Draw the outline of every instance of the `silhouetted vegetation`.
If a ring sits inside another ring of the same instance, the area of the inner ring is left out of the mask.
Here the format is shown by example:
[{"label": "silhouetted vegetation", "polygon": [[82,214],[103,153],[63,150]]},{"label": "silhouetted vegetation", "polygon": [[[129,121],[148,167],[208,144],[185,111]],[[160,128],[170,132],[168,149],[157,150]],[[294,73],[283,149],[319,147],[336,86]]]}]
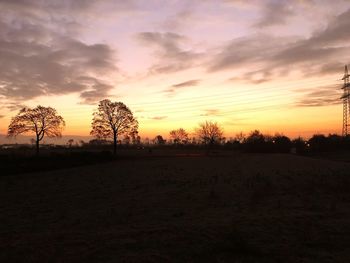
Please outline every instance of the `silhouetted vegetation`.
[{"label": "silhouetted vegetation", "polygon": [[263,135],[260,131],[256,130],[250,133],[248,137],[242,140],[241,144],[243,145],[243,149],[248,152],[267,152],[274,153],[272,152],[279,153],[288,153],[290,152],[292,147],[292,143],[290,139],[284,135],[278,134],[274,136]]},{"label": "silhouetted vegetation", "polygon": [[56,110],[50,107],[44,107],[39,105],[35,108],[22,108],[16,116],[11,119],[11,122],[8,128],[8,136],[13,137],[25,133],[35,133],[36,154],[39,155],[39,144],[45,136],[50,137],[61,137],[61,132],[65,124],[65,123],[62,117],[58,115]]},{"label": "silhouetted vegetation", "polygon": [[115,155],[117,146],[118,136],[123,135],[133,134],[137,133],[138,123],[130,109],[122,102],[112,102],[106,99],[99,102],[98,109],[94,112],[93,117],[91,135],[95,136],[98,139],[104,139],[112,137],[113,139],[113,151]]},{"label": "silhouetted vegetation", "polygon": [[[158,135],[153,139],[145,138],[143,141],[138,134],[125,135],[122,140],[117,140],[117,144],[120,149],[143,149],[147,148],[172,149],[207,149],[208,145],[212,149],[241,151],[249,153],[284,153],[305,154],[337,152],[350,150],[350,136],[344,137],[334,134],[325,135],[319,134],[314,135],[308,140],[299,137],[292,140],[286,136],[278,133],[273,136],[264,134],[257,130],[252,131],[247,135],[240,133],[233,138],[226,139],[219,134],[221,136],[214,136],[192,137],[190,140],[188,134],[185,130],[181,129],[171,131],[172,136],[170,140],[164,139],[162,135]],[[97,139],[92,139],[88,142],[80,141],[76,141],[69,139],[65,145],[42,145],[43,148],[55,150],[60,149],[69,149],[69,151],[110,151],[114,142],[110,140],[101,138]],[[29,144],[13,144],[11,145],[2,145],[3,150],[7,151],[23,149],[24,152],[30,154],[33,146]]]},{"label": "silhouetted vegetation", "polygon": [[[79,149],[108,151],[110,146],[113,145],[113,153],[116,153],[117,146],[121,148],[136,148],[165,147],[170,148],[174,146],[188,149],[193,148],[200,148],[236,150],[255,153],[284,153],[307,154],[350,150],[350,136],[343,137],[335,134],[329,134],[328,136],[321,134],[315,134],[308,141],[300,137],[292,140],[286,136],[278,133],[273,136],[261,133],[259,130],[252,131],[247,135],[241,132],[235,135],[235,137],[227,140],[223,135],[223,128],[217,122],[207,121],[200,123],[194,130],[193,137],[190,138],[190,133],[182,128],[171,130],[169,133],[169,139],[167,140],[159,133],[154,139],[144,138],[143,141],[138,133],[138,123],[130,109],[126,105],[121,102],[113,102],[106,99],[99,102],[97,110],[93,113],[93,118],[91,134],[96,137],[88,142],[80,141],[75,141],[69,138],[65,146],[71,149]],[[33,109],[23,108],[11,121],[8,131],[8,136],[14,136],[24,133],[35,133],[35,139],[31,139],[31,143],[36,146],[36,153],[39,154],[39,143],[45,136],[50,137],[60,137],[62,128],[65,124],[63,118],[57,114],[56,110],[50,107],[45,107],[39,106]],[[11,144],[2,148],[12,148]]]},{"label": "silhouetted vegetation", "polygon": [[161,135],[157,135],[154,140],[154,144],[157,145],[165,145],[166,141]]},{"label": "silhouetted vegetation", "polygon": [[222,144],[225,140],[223,136],[223,130],[221,126],[218,123],[209,121],[205,121],[204,123],[200,123],[198,128],[196,128],[196,133],[199,139],[199,140],[202,144],[211,146],[218,145]]},{"label": "silhouetted vegetation", "polygon": [[188,133],[182,128],[181,128],[174,130],[170,131],[170,137],[172,140],[173,144],[178,145],[183,145],[188,143],[189,141]]}]

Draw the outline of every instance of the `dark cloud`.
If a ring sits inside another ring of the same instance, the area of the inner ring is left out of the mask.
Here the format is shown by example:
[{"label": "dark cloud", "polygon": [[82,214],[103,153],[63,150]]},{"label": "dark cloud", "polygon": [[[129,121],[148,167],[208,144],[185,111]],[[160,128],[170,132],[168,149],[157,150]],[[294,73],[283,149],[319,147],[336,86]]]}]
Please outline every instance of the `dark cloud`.
[{"label": "dark cloud", "polygon": [[293,5],[291,5],[290,1],[273,1],[275,2],[270,2],[263,6],[262,18],[254,25],[257,27],[265,27],[277,25],[285,24],[288,18],[294,15]]},{"label": "dark cloud", "polygon": [[4,107],[2,108],[5,108],[10,111],[16,111],[26,107],[24,104],[21,104],[8,102],[6,103],[4,103]]},{"label": "dark cloud", "polygon": [[165,33],[153,32],[142,32],[137,35],[137,39],[142,43],[148,46],[155,47],[155,56],[158,60],[157,63],[151,66],[150,71],[152,73],[170,73],[179,71],[187,69],[194,66],[197,61],[201,56],[201,54],[194,51],[183,48],[182,45],[187,40],[184,36],[174,33],[169,32]]},{"label": "dark cloud", "polygon": [[196,79],[195,80],[191,80],[187,81],[172,85],[173,88],[181,88],[185,87],[194,86],[198,85],[200,82],[200,80]]},{"label": "dark cloud", "polygon": [[350,34],[347,33],[350,26],[350,9],[345,12],[337,16],[330,20],[327,27],[314,33],[308,38],[275,37],[262,34],[258,34],[240,38],[233,40],[224,47],[221,52],[215,55],[208,68],[209,73],[223,70],[243,68],[251,65],[255,65],[260,68],[252,72],[246,72],[245,77],[249,80],[251,73],[276,77],[285,76],[292,70],[298,71],[306,75],[312,74],[321,76],[327,74],[331,74],[339,70],[340,65],[347,64],[350,60],[350,54],[348,51],[350,47]]},{"label": "dark cloud", "polygon": [[303,95],[295,104],[300,107],[314,107],[334,105],[342,103],[341,97],[342,93],[342,92],[339,86],[335,85],[331,85],[329,86],[323,86],[315,88],[314,90]]},{"label": "dark cloud", "polygon": [[271,72],[267,71],[262,72],[258,71],[254,71],[252,72],[248,72],[243,74],[243,75],[230,78],[229,81],[241,81],[252,84],[256,84],[256,85],[264,83],[269,81],[272,80]]},{"label": "dark cloud", "polygon": [[[68,17],[70,13],[78,13],[92,8],[94,1],[31,1],[16,1],[0,1],[0,8],[7,11],[0,19],[0,96],[17,101],[34,98],[39,96],[74,93],[81,93],[82,101],[89,103],[107,95],[112,86],[108,84],[106,76],[117,69],[115,65],[115,53],[107,44],[86,44],[72,37],[65,28],[71,27],[75,19]],[[59,15],[61,11],[65,16]]]},{"label": "dark cloud", "polygon": [[245,37],[238,38],[231,41],[222,49],[222,51],[215,55],[209,66],[208,71],[213,72],[230,69],[240,68],[247,65],[254,63],[263,63],[277,52],[282,51],[288,43],[290,43],[293,39],[273,37],[263,34],[258,34]]},{"label": "dark cloud", "polygon": [[180,12],[179,12],[174,16],[170,18],[164,23],[164,27],[170,30],[178,29],[186,25],[186,22],[190,20],[192,13],[190,10],[185,10]]},{"label": "dark cloud", "polygon": [[162,24],[162,29],[163,27],[166,31],[170,31],[179,30],[183,28],[188,25],[189,21],[190,22],[193,15],[193,12],[196,6],[195,1],[185,1],[183,2],[184,6],[181,9],[181,10],[177,12],[173,15],[166,17],[166,19]]},{"label": "dark cloud", "polygon": [[321,66],[316,70],[319,71],[314,73],[318,73],[322,75],[332,75],[341,73],[344,68],[344,64],[339,62],[329,62],[331,63],[326,63]]},{"label": "dark cloud", "polygon": [[[45,1],[39,0],[1,0],[0,3],[2,8],[8,11],[13,11],[20,14],[23,14],[32,18],[37,17],[40,15],[45,16],[49,15],[50,16],[64,15],[71,14],[76,16],[80,14],[87,17],[91,16],[96,17],[100,17],[100,13],[96,11],[103,10],[113,14],[119,13],[127,11],[136,9],[137,6],[134,0],[127,0],[129,1],[122,0],[104,1],[105,6],[101,5],[102,1],[80,0]],[[104,15],[108,15],[107,13]]]},{"label": "dark cloud", "polygon": [[93,104],[105,98],[108,93],[113,87],[114,86],[104,83],[102,83],[94,78],[87,78],[89,79],[85,82],[85,86],[89,88],[80,94],[80,96],[83,100],[83,103],[89,104]]},{"label": "dark cloud", "polygon": [[196,79],[192,80],[190,80],[183,82],[175,84],[166,89],[164,92],[168,94],[173,94],[179,89],[185,88],[188,87],[197,86],[200,82],[202,80]]}]

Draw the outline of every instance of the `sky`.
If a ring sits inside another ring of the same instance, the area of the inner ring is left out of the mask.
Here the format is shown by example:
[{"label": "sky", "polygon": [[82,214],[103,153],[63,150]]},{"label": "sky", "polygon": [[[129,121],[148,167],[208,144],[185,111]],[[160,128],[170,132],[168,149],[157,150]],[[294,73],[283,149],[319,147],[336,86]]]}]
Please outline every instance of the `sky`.
[{"label": "sky", "polygon": [[100,100],[107,98],[113,101],[121,101],[131,109],[139,122],[139,132],[142,137],[152,138],[158,134],[168,137],[170,130],[182,127],[191,134],[199,123],[208,120],[219,122],[228,138],[241,131],[245,133],[257,129],[269,134],[279,132],[291,137],[301,136],[306,137],[316,133],[340,133],[342,125],[341,79],[344,73],[344,64],[350,64],[350,0],[345,0],[254,0],[250,1],[236,0],[95,0],[0,0],[0,134],[6,134],[10,120],[22,107],[49,106],[54,107],[67,123],[63,135],[88,136],[91,129],[92,113]]}]

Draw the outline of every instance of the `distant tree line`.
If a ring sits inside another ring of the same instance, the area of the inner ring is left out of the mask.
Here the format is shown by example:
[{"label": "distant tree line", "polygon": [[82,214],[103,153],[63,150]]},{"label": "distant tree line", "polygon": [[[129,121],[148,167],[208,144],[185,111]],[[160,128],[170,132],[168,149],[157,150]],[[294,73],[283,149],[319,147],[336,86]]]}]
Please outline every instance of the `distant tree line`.
[{"label": "distant tree line", "polygon": [[[247,135],[241,132],[234,137],[228,139],[223,136],[223,128],[217,122],[207,121],[198,124],[191,135],[183,128],[174,129],[169,132],[168,139],[159,134],[152,139],[146,138],[142,140],[138,133],[138,122],[129,108],[123,102],[114,102],[106,99],[99,102],[98,106],[93,115],[90,134],[96,137],[88,142],[80,141],[75,142],[72,138],[67,141],[67,148],[81,147],[88,148],[102,148],[106,149],[112,145],[114,154],[117,152],[117,147],[125,148],[130,147],[198,147],[234,149],[246,152],[265,153],[296,153],[301,154],[311,152],[323,152],[343,150],[350,150],[350,136],[343,137],[335,134],[330,134],[327,136],[320,134],[313,135],[310,139],[306,140],[300,137],[292,140],[283,134],[276,134],[273,136],[264,134],[257,130],[252,131]],[[11,121],[8,130],[8,137],[16,136],[23,133],[30,133],[36,135],[31,141],[35,146],[37,155],[39,152],[39,145],[45,136],[50,137],[60,137],[65,124],[63,118],[58,114],[56,110],[50,107],[38,106],[32,109],[30,108],[23,108],[19,112]]]},{"label": "distant tree line", "polygon": [[[198,133],[198,127],[192,137],[183,127],[175,130],[171,130],[167,140],[161,135],[157,135],[152,139],[146,138],[135,141],[131,141],[122,139],[117,142],[120,148],[150,147],[157,148],[210,148],[237,150],[244,152],[257,153],[291,153],[302,154],[322,152],[341,151],[350,150],[350,136],[343,137],[335,134],[324,135],[320,134],[316,134],[307,140],[300,137],[292,139],[282,134],[268,135],[262,133],[258,130],[251,131],[247,135],[241,132],[237,134],[232,138],[224,138],[220,132],[214,137],[206,136],[201,137]],[[94,139],[84,144],[85,147],[89,147],[98,146],[103,147],[107,145],[112,145],[111,141]]]}]

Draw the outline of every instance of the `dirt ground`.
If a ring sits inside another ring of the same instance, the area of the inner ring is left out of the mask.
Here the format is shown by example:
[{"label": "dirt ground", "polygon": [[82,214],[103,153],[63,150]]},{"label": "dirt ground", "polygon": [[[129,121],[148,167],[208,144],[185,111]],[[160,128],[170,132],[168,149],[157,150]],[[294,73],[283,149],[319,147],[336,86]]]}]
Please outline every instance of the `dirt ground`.
[{"label": "dirt ground", "polygon": [[47,172],[6,176],[0,176],[0,262],[319,262],[350,262],[350,163],[330,161],[290,155],[274,154],[238,154],[207,156],[182,154],[174,156],[121,159],[107,163]]}]

